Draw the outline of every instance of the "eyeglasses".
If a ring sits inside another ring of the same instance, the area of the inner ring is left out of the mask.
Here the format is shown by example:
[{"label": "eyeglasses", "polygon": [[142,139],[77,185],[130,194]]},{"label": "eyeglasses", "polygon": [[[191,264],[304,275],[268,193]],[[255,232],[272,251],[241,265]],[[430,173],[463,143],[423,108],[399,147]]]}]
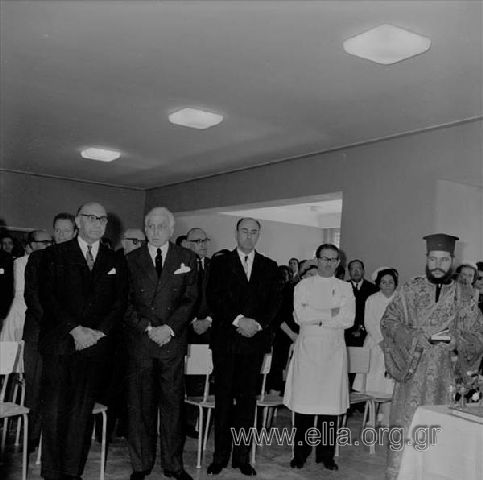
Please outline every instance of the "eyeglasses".
[{"label": "eyeglasses", "polygon": [[106,216],[98,216],[90,214],[81,214],[78,216],[82,216],[86,218],[90,223],[94,223],[98,220],[101,225],[106,225],[108,222],[108,217]]},{"label": "eyeglasses", "polygon": [[201,239],[189,240],[190,244],[191,243],[199,245],[206,244],[211,240],[208,238],[204,239]]},{"label": "eyeglasses", "polygon": [[320,260],[324,262],[329,262],[334,263],[338,261],[339,260],[338,257],[334,258],[335,257],[330,258],[332,257],[321,256],[323,257],[319,257],[319,261]]},{"label": "eyeglasses", "polygon": [[128,240],[132,241],[133,245],[143,244],[144,242],[145,241],[140,239],[134,238],[125,237],[123,240]]}]

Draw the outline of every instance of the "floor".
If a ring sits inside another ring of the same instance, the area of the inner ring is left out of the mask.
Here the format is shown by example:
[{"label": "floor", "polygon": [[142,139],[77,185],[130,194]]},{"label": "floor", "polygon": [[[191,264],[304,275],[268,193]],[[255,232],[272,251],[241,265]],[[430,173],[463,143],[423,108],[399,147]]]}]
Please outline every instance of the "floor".
[{"label": "floor", "polygon": [[[323,478],[345,480],[384,480],[386,448],[382,446],[376,446],[376,455],[369,455],[369,447],[358,445],[340,447],[340,455],[336,460],[339,466],[339,472],[327,471],[321,464],[315,464],[313,454],[303,469],[290,469],[289,464],[291,456],[291,448],[288,444],[283,446],[273,445],[257,449],[256,466],[257,478],[267,480],[307,480]],[[207,452],[202,469],[195,469],[197,441],[189,437],[186,442],[184,457],[185,469],[196,479],[216,478],[222,480],[227,480],[245,478],[239,471],[229,468],[223,470],[221,474],[216,477],[208,477],[206,473],[206,466],[211,462],[213,447],[213,439],[210,435]],[[105,480],[129,480],[131,469],[126,441],[120,437],[110,445]],[[0,466],[0,479],[5,480],[21,480],[21,450],[11,445],[7,450],[3,465]],[[84,480],[97,480],[99,476],[100,444],[93,442],[83,477]],[[356,411],[347,421],[353,440],[357,440],[363,415]],[[285,409],[281,409],[275,422],[276,427],[290,427],[290,413]],[[28,480],[40,480],[40,467],[34,464],[35,460],[35,454],[31,454],[28,476]],[[148,479],[164,478],[161,469],[158,464]]]}]

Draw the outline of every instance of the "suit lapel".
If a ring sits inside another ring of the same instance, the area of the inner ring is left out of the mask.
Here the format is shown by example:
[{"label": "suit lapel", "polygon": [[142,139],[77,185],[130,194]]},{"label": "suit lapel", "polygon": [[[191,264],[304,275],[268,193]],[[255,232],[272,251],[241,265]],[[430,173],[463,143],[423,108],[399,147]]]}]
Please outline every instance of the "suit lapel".
[{"label": "suit lapel", "polygon": [[154,284],[158,284],[158,279],[156,270],[149,252],[147,245],[141,246],[141,252],[138,258],[138,262],[142,271],[146,273],[148,277]]},{"label": "suit lapel", "polygon": [[107,274],[106,269],[108,265],[109,256],[108,254],[107,247],[100,245],[95,261],[92,271],[92,275],[93,281],[96,281],[100,275],[104,273]]},{"label": "suit lapel", "polygon": [[165,261],[163,267],[159,283],[158,284],[158,289],[163,288],[168,282],[171,276],[176,269],[180,267],[180,262],[178,256],[172,243],[170,241]]},{"label": "suit lapel", "polygon": [[236,249],[231,252],[232,254],[232,268],[233,272],[243,280],[248,283],[248,280],[239,255],[237,249]]},{"label": "suit lapel", "polygon": [[260,258],[259,254],[255,251],[254,260],[253,259],[252,269],[249,282],[252,283],[258,278],[259,272],[261,266],[260,262]]},{"label": "suit lapel", "polygon": [[82,274],[84,283],[90,282],[91,277],[91,273],[87,265],[87,263],[82,251],[79,245],[77,237],[69,241],[71,242],[70,247],[70,262],[75,265],[79,268]]}]

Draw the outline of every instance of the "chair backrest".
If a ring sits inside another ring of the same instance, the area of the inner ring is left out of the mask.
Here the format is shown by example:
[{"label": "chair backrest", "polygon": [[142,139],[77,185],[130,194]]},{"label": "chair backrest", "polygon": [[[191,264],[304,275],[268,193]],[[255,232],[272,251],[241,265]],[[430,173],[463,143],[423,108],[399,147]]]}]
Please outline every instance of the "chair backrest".
[{"label": "chair backrest", "polygon": [[262,364],[260,372],[263,376],[262,380],[262,384],[260,394],[260,398],[262,401],[265,399],[266,379],[267,376],[270,371],[271,367],[272,357],[272,353],[267,353],[269,354],[265,354]]},{"label": "chair backrest", "polygon": [[367,374],[369,370],[370,350],[362,347],[347,347],[348,359],[348,373],[356,373]]},{"label": "chair backrest", "polygon": [[0,344],[0,375],[7,375],[13,373],[23,373],[23,351],[24,341],[17,342],[11,341],[2,341]]},{"label": "chair backrest", "polygon": [[187,355],[185,359],[185,375],[208,375],[212,372],[213,368],[212,355],[208,345],[206,344],[189,344]]}]

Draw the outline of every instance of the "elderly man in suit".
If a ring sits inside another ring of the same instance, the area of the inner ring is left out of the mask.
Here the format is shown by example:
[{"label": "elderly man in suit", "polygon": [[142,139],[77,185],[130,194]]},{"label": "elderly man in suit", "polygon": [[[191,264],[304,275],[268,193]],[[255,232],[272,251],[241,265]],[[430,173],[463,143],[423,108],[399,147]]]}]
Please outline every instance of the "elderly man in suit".
[{"label": "elderly man in suit", "polygon": [[148,244],[130,253],[127,257],[129,276],[129,305],[125,320],[125,329],[128,357],[128,442],[133,471],[130,480],[143,480],[145,476],[150,474],[154,465],[157,435],[156,429],[158,409],[160,414],[161,464],[165,475],[180,480],[190,480],[191,476],[183,469],[182,454],[184,439],[182,415],[184,394],[183,378],[187,328],[198,296],[196,257],[194,253],[169,241],[174,231],[174,217],[165,207],[155,207],[145,216],[145,228]]},{"label": "elderly man in suit", "polygon": [[51,247],[44,252],[41,262],[40,275],[40,300],[43,313],[40,327],[39,346],[43,359],[43,371],[41,401],[43,458],[41,475],[46,479],[79,479],[83,472],[89,449],[92,429],[92,410],[99,390],[103,369],[111,350],[111,331],[121,320],[127,306],[127,271],[125,262],[112,251],[102,245],[100,239],[104,234],[108,219],[105,208],[98,203],[86,203],[79,208],[75,220],[78,230],[78,237]]},{"label": "elderly man in suit", "polygon": [[[215,381],[215,450],[212,464],[208,468],[208,474],[215,475],[227,466],[232,448],[231,426],[238,430],[242,428],[246,431],[253,426],[257,391],[257,383],[264,355],[270,348],[271,339],[270,326],[278,311],[281,298],[277,264],[272,260],[255,251],[255,246],[260,235],[261,223],[253,218],[242,218],[236,223],[236,249],[225,254],[217,255],[212,259],[208,284],[208,301],[213,319],[211,335],[211,346],[213,354]],[[232,456],[232,468],[239,468],[244,475],[253,476],[256,472],[249,462],[250,445],[234,445]]]}]

